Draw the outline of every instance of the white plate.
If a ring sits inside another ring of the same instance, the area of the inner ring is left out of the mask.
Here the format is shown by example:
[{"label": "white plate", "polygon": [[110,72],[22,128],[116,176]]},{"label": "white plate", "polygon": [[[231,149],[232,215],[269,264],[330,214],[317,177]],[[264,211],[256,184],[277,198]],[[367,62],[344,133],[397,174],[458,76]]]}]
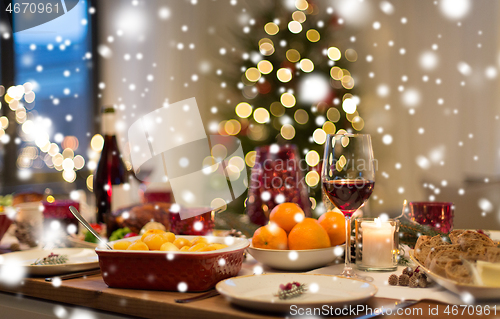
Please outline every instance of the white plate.
[{"label": "white plate", "polygon": [[67,236],[67,240],[73,248],[88,248],[93,250],[98,247],[98,244],[96,243],[89,242],[82,240],[79,239],[72,236]]},{"label": "white plate", "polygon": [[[462,284],[441,276],[440,276],[428,269],[417,260],[414,256],[414,251],[410,249],[409,253],[411,260],[425,272],[428,276],[438,284],[448,290],[456,294],[463,296],[463,294],[469,294],[473,296],[477,300],[500,299],[500,288],[495,287],[479,286],[471,284]],[[496,241],[500,239],[500,231],[489,231],[490,238]]]},{"label": "white plate", "polygon": [[[347,305],[360,304],[375,295],[378,290],[373,284],[361,280],[342,278],[336,276],[317,274],[289,273],[283,274],[266,274],[235,277],[219,282],[216,286],[216,290],[228,300],[234,304],[248,308],[261,310],[261,311],[284,312],[290,313],[292,304],[298,307],[321,307],[325,305],[335,307],[340,307]],[[274,295],[279,291],[280,284],[285,284],[295,281],[306,284],[308,289],[307,292],[297,297],[285,300],[281,300]]]},{"label": "white plate", "polygon": [[332,247],[320,249],[302,250],[279,250],[263,249],[251,247],[247,249],[248,253],[254,257],[258,261],[263,264],[276,269],[295,271],[309,270],[327,265],[335,260],[339,256],[334,253],[335,249],[342,249],[340,256],[343,254],[343,247],[346,245],[341,245]]},{"label": "white plate", "polygon": [[[89,270],[99,268],[98,258],[96,253],[92,249],[72,248],[54,248],[56,249],[47,250],[37,249],[18,252],[14,252],[0,255],[0,267],[21,267],[26,274],[27,275],[52,276],[71,272],[75,272]],[[55,265],[30,265],[40,258],[46,257],[51,253],[62,255],[67,255],[68,259],[67,263]]]}]

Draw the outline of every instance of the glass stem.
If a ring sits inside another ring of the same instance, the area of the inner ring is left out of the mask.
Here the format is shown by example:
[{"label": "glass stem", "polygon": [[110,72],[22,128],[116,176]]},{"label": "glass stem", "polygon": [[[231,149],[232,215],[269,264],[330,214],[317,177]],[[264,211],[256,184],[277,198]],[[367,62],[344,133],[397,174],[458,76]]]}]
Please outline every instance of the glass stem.
[{"label": "glass stem", "polygon": [[345,261],[344,274],[348,275],[348,276],[352,275],[351,258],[351,220],[350,216],[345,217],[346,235],[346,239],[345,246],[346,244],[345,251]]}]

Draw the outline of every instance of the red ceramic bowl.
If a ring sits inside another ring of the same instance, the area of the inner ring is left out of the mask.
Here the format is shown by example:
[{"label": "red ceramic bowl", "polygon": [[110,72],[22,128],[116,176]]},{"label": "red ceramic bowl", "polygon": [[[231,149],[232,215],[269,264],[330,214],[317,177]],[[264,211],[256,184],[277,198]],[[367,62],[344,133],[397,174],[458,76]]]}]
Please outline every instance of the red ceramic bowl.
[{"label": "red ceramic bowl", "polygon": [[[237,275],[241,268],[245,249],[250,245],[248,239],[229,237],[210,237],[209,241],[228,244],[228,248],[206,252],[172,252],[150,251],[107,250],[103,247],[96,248],[96,252],[99,257],[99,263],[104,281],[109,287],[120,288],[197,292],[207,290],[212,288],[220,281]],[[191,240],[198,236],[175,236],[179,238],[184,238]],[[134,241],[140,239],[140,236],[120,240]],[[110,242],[111,247],[115,242]]]},{"label": "red ceramic bowl", "polygon": [[5,234],[12,223],[12,221],[5,212],[1,212],[0,215],[0,241]]}]

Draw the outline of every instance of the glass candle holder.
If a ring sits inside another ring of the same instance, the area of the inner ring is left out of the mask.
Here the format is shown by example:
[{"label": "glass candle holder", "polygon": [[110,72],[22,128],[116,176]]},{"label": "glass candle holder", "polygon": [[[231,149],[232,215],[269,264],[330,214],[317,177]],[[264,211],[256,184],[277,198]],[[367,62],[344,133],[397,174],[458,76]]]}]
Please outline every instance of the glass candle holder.
[{"label": "glass candle holder", "polygon": [[301,163],[306,164],[300,158],[297,146],[289,144],[283,145],[273,144],[256,148],[255,164],[251,171],[246,212],[249,217],[251,222],[258,225],[266,225],[269,220],[269,215],[274,207],[283,202],[293,202],[300,206],[303,210],[306,217],[311,217],[311,203],[308,196],[307,184],[304,183],[303,167],[301,167]]},{"label": "glass candle holder", "polygon": [[444,233],[449,233],[453,228],[453,224],[454,210],[453,203],[449,202],[410,202],[409,205],[410,210],[409,213],[409,218],[414,221],[422,225],[426,225],[430,226],[435,229]]},{"label": "glass candle holder", "polygon": [[355,236],[356,258],[356,265],[359,269],[371,271],[392,271],[397,269],[399,246],[399,221],[392,219],[383,221],[378,218],[359,218],[355,220]]},{"label": "glass candle holder", "polygon": [[184,208],[184,207],[180,209],[186,214],[192,215],[193,217],[182,219],[180,218],[180,214],[176,212],[170,212],[170,231],[177,235],[190,235],[203,236],[210,235],[214,228],[214,212],[209,208]]}]

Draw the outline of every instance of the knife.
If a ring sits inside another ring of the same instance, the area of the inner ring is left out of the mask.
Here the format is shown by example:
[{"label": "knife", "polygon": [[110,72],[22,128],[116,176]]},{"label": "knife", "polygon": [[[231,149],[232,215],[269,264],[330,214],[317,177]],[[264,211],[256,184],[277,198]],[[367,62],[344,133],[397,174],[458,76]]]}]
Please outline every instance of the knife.
[{"label": "knife", "polygon": [[381,312],[373,313],[365,315],[358,317],[355,318],[357,319],[365,319],[372,318],[380,316],[385,315],[389,312],[392,314],[396,313],[397,309],[400,309],[408,307],[420,302],[420,300],[415,300],[411,301],[407,301],[399,302],[401,301],[396,302],[394,307],[390,308],[383,308]]},{"label": "knife", "polygon": [[45,278],[45,281],[50,282],[51,282],[55,279],[53,278],[58,278],[62,280],[77,278],[87,276],[99,274],[101,273],[101,270],[99,269],[95,269],[97,270],[86,271],[73,273],[65,275],[53,277],[49,277]]}]

